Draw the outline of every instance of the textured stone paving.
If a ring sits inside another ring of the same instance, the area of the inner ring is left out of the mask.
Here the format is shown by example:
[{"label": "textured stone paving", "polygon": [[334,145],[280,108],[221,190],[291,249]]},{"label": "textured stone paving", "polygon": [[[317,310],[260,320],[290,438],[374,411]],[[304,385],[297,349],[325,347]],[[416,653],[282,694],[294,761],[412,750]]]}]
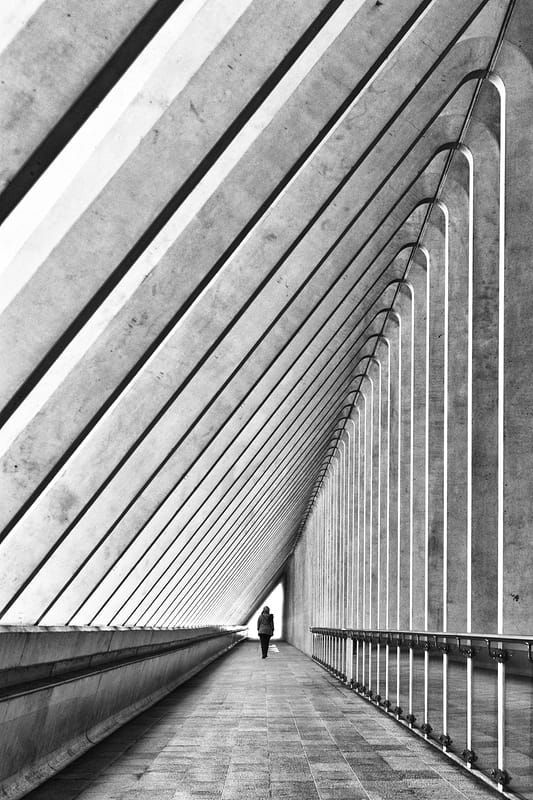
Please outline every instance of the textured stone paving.
[{"label": "textured stone paving", "polygon": [[272,644],[268,660],[261,660],[257,642],[247,642],[232,651],[145,713],[108,738],[54,779],[26,796],[32,800],[189,800],[196,798],[223,800],[264,800],[268,799],[319,800],[480,800],[494,798],[496,794],[466,774],[344,687],[311,660],[285,643]]}]

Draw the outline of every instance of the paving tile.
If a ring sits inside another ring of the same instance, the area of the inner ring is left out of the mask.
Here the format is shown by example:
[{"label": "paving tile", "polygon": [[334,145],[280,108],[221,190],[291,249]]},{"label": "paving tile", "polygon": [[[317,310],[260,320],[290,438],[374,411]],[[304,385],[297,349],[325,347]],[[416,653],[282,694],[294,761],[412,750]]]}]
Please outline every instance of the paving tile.
[{"label": "paving tile", "polygon": [[314,783],[309,781],[295,782],[284,781],[282,782],[276,782],[272,781],[270,785],[271,794],[272,798],[290,798],[293,800],[313,800],[313,798],[319,798],[318,792]]},{"label": "paving tile", "polygon": [[266,662],[258,658],[254,644],[241,645],[104,741],[57,776],[26,796],[30,800],[251,800],[489,800],[496,795],[448,761],[381,712],[358,697],[300,652],[282,643]]},{"label": "paving tile", "polygon": [[241,787],[230,788],[225,786],[220,800],[250,800],[251,797],[254,800],[270,800],[271,796],[270,786],[264,787],[252,786],[250,787],[245,784]]},{"label": "paving tile", "polygon": [[339,786],[341,787],[323,788],[319,788],[319,794],[320,800],[368,800],[368,796],[364,790],[357,786],[353,787],[347,787]]}]

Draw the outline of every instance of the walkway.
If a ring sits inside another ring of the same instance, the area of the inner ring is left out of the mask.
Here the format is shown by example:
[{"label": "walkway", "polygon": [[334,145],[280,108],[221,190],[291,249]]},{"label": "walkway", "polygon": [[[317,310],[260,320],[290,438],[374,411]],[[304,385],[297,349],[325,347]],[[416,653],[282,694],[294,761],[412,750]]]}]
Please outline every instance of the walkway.
[{"label": "walkway", "polygon": [[298,650],[284,643],[273,644],[268,660],[261,660],[256,642],[244,643],[82,757],[61,774],[27,796],[33,800],[187,800],[256,800],[290,798],[297,800],[406,800],[487,800],[497,795],[460,771],[406,731],[344,687]]}]

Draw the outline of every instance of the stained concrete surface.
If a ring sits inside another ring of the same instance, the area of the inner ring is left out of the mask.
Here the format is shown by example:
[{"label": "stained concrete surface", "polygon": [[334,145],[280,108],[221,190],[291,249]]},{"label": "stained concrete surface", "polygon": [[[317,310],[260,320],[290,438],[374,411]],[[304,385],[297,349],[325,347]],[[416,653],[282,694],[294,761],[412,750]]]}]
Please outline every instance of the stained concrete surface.
[{"label": "stained concrete surface", "polygon": [[51,781],[26,796],[31,800],[149,800],[188,800],[194,798],[210,798],[224,800],[276,798],[335,800],[384,800],[402,798],[452,800],[480,800],[497,796],[489,788],[485,788],[347,689],[297,649],[278,641],[271,646],[268,660],[261,660],[257,642],[247,642],[234,650],[93,749]]}]

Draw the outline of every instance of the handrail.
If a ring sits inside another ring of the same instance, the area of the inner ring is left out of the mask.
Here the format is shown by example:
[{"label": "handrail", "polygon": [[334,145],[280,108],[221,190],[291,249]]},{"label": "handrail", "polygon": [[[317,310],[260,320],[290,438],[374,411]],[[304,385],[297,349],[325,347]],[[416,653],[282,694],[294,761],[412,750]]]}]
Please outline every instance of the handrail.
[{"label": "handrail", "polygon": [[335,632],[353,634],[361,633],[364,634],[389,634],[411,636],[432,636],[452,638],[473,639],[486,641],[488,638],[492,641],[498,640],[511,642],[524,643],[533,642],[533,633],[527,636],[519,636],[511,634],[500,633],[480,634],[469,632],[418,630],[388,629],[368,628],[333,628],[326,626],[319,627],[315,626],[311,626],[309,631],[318,633],[327,631],[328,633]]},{"label": "handrail", "polygon": [[[169,655],[207,640],[241,634],[248,629],[244,626],[207,626],[203,629],[175,629],[177,634],[191,631],[193,635],[166,642],[159,642],[107,651],[100,653],[92,653],[70,658],[57,662],[49,662],[37,665],[44,672],[43,676],[2,685],[2,672],[0,668],[0,704],[18,697],[51,689],[57,686],[73,682],[151,659]],[[33,664],[18,669],[11,667],[5,671],[12,677],[18,672],[23,673],[33,667],[32,672],[36,671]],[[50,673],[50,667],[54,667],[54,671]],[[64,662],[65,668],[60,668]]]},{"label": "handrail", "polygon": [[350,638],[355,640],[401,647],[442,650],[444,646],[453,643],[461,654],[470,657],[475,655],[472,643],[486,643],[489,656],[496,661],[505,661],[510,654],[501,647],[492,647],[496,643],[522,645],[527,648],[528,660],[533,662],[533,633],[529,636],[519,636],[511,634],[494,633],[488,634],[479,634],[468,632],[453,632],[418,630],[368,629],[334,628],[311,626],[309,630],[313,633],[328,635],[339,638]]},{"label": "handrail", "polygon": [[[507,698],[511,698],[511,709],[519,708],[525,678],[531,681],[533,657],[533,635],[446,631],[363,628],[340,628],[324,626],[310,626],[309,630],[313,634],[312,659],[362,698],[369,702],[468,770],[477,769],[476,774],[508,798],[522,798],[520,791],[523,779],[517,770],[517,759],[521,753],[505,750],[505,718],[507,711]],[[473,736],[474,678],[488,671],[494,674],[493,688],[497,677],[498,699],[492,710],[497,736],[491,747],[476,751],[477,734]],[[450,693],[449,680],[461,674],[463,697],[459,721],[455,710],[455,720],[449,716]],[[507,681],[520,681],[512,685],[518,692],[506,694]],[[430,664],[435,658],[442,661],[438,670],[432,670]],[[529,692],[523,702],[530,704]]]}]

